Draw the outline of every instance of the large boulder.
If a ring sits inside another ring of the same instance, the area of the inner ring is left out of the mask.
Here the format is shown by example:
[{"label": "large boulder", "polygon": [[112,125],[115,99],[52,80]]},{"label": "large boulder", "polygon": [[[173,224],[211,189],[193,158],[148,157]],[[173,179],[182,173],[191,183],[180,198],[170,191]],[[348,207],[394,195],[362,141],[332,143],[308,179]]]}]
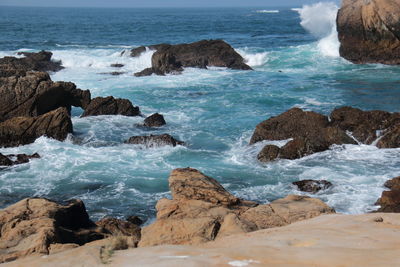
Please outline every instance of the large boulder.
[{"label": "large boulder", "polygon": [[92,116],[105,115],[114,115],[135,116],[139,116],[140,112],[139,107],[133,106],[131,102],[127,99],[115,98],[111,96],[106,97],[97,97],[92,99],[85,109],[84,114],[83,112],[82,117]]},{"label": "large boulder", "polygon": [[42,115],[48,112],[56,109],[60,107],[65,107],[69,112],[72,106],[82,107],[84,110],[89,103],[91,98],[89,90],[84,91],[76,88],[75,84],[68,82],[53,82],[47,73],[43,72],[27,72],[25,76],[15,76],[4,78],[0,78],[0,122],[18,116],[32,117]]},{"label": "large boulder", "polygon": [[[157,50],[152,57],[152,67],[135,74],[135,76],[145,76],[153,74],[162,75],[170,73],[180,73],[185,67],[207,68],[207,66],[224,67],[232,69],[247,70],[251,70],[242,57],[227,43],[221,40],[203,40],[193,43],[187,44],[167,45],[163,44],[158,46],[152,46]],[[143,52],[143,47],[139,50]]]},{"label": "large boulder", "polygon": [[32,143],[41,136],[45,136],[62,141],[66,139],[67,135],[73,131],[72,121],[66,108],[60,108],[37,117],[16,117],[0,123],[0,147],[9,147],[23,145]]},{"label": "large boulder", "polygon": [[304,180],[293,182],[292,184],[298,187],[299,190],[305,192],[316,193],[320,191],[320,190],[324,190],[330,188],[332,185],[332,183],[326,180],[313,180],[307,179],[309,180]]},{"label": "large boulder", "polygon": [[340,55],[350,61],[357,64],[369,63],[400,64],[400,2],[391,0],[343,0],[342,6],[338,12],[337,19],[337,28],[339,40],[341,44],[340,49]]},{"label": "large boulder", "polygon": [[214,179],[205,175],[197,170],[189,168],[173,170],[169,178],[169,184],[173,199],[160,199],[156,205],[157,213],[157,220],[152,224],[142,229],[142,236],[139,247],[167,244],[196,244],[210,241],[228,235],[253,231],[261,229],[286,225],[296,221],[310,218],[327,213],[331,213],[335,211],[320,200],[303,196],[289,196],[283,199],[274,201],[270,204],[260,205],[254,202],[237,198],[226,190]]},{"label": "large boulder", "polygon": [[125,143],[130,144],[139,145],[143,145],[149,148],[155,147],[168,146],[172,146],[174,147],[178,145],[184,145],[184,142],[178,140],[168,134],[163,134],[159,135],[139,136],[133,136],[128,139]]},{"label": "large boulder", "polygon": [[51,61],[52,53],[47,51],[41,51],[37,53],[21,52],[17,54],[25,56],[21,58],[12,57],[8,57],[0,58],[0,77],[20,76],[24,76],[27,71],[50,71],[55,72],[64,68],[61,65],[61,61]]},{"label": "large boulder", "polygon": [[275,117],[273,117],[258,124],[250,140],[250,144],[266,140],[281,140],[292,139],[286,145],[279,149],[275,146],[268,145],[259,153],[258,158],[262,161],[266,162],[276,158],[293,159],[299,158],[308,155],[326,150],[333,144],[353,144],[357,143],[352,138],[347,135],[345,131],[335,127],[331,127],[329,120],[326,116],[310,111],[304,111],[298,108],[293,108]]},{"label": "large boulder", "polygon": [[42,198],[29,198],[20,201],[0,211],[0,263],[9,261],[32,254],[49,254],[49,249],[51,244],[59,243],[63,244],[68,243],[73,243],[81,245],[91,241],[104,238],[105,236],[89,218],[82,200],[72,200],[64,205]]},{"label": "large boulder", "polygon": [[166,122],[163,116],[164,115],[162,115],[158,113],[155,113],[149,116],[150,117],[145,118],[144,122],[144,126],[149,127],[160,127],[166,124]]}]

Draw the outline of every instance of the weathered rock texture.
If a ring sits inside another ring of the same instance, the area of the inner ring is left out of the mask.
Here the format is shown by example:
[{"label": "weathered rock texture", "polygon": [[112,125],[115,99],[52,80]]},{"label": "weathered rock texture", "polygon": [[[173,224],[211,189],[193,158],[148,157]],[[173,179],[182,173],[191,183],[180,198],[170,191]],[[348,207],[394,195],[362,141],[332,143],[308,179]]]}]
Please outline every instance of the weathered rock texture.
[{"label": "weathered rock texture", "polygon": [[67,135],[73,131],[71,119],[69,114],[66,108],[60,108],[37,117],[16,117],[0,123],[0,147],[9,147],[23,145],[32,143],[41,136],[45,136],[62,141],[66,139]]},{"label": "weathered rock texture", "polygon": [[27,163],[32,159],[36,158],[40,158],[40,155],[36,153],[32,154],[33,155],[21,154],[14,154],[4,155],[0,153],[0,166],[9,166],[16,165],[20,164]]},{"label": "weathered rock texture", "polygon": [[172,137],[171,135],[167,134],[163,134],[161,135],[138,136],[132,136],[125,142],[129,144],[144,145],[147,147],[159,147],[169,145],[171,146],[184,145],[184,142],[178,140]]},{"label": "weathered rock texture", "polygon": [[385,191],[383,191],[381,196],[376,203],[376,204],[381,206],[378,210],[378,212],[396,212],[396,213],[400,212],[400,177],[397,177],[387,181],[384,185],[390,189],[391,190]]},{"label": "weathered rock texture", "polygon": [[83,112],[82,117],[90,116],[107,115],[114,115],[135,116],[139,116],[140,112],[139,107],[133,106],[131,102],[127,99],[115,98],[111,96],[106,97],[97,97],[91,100],[85,109],[84,114]]},{"label": "weathered rock texture", "polygon": [[352,62],[357,63],[372,63],[395,64],[400,64],[400,2],[392,0],[343,0],[342,6],[338,12],[337,21],[337,27],[339,39],[341,44],[340,49],[340,55]]},{"label": "weathered rock texture", "polygon": [[[152,57],[152,67],[135,74],[135,76],[147,76],[152,74],[163,75],[170,73],[180,73],[183,69],[183,67],[188,67],[207,68],[207,66],[225,67],[233,69],[246,70],[251,70],[251,68],[245,63],[243,58],[227,43],[221,40],[203,40],[197,42],[188,44],[168,45],[163,44],[151,47],[157,50]],[[136,48],[138,49],[131,52],[134,56],[144,51],[143,48]]]},{"label": "weathered rock texture", "polygon": [[[255,130],[250,140],[250,144],[265,140],[284,140],[291,139],[287,144],[280,148],[274,145],[267,145],[262,149],[258,155],[258,159],[263,162],[268,162],[277,158],[290,159],[295,159],[318,152],[324,151],[334,144],[355,144],[359,143],[370,144],[377,140],[377,146],[381,148],[394,148],[400,146],[400,113],[391,113],[377,110],[371,111],[363,111],[359,109],[350,107],[343,107],[334,110],[331,114],[329,121],[328,117],[311,111],[304,111],[298,108],[293,108],[277,116],[264,121],[257,125]],[[350,131],[355,140],[347,134]]]},{"label": "weathered rock texture", "polygon": [[43,72],[27,72],[25,76],[15,76],[4,78],[0,78],[0,122],[17,116],[32,117],[42,115],[48,112],[56,109],[60,107],[65,107],[69,113],[71,106],[86,108],[90,101],[91,96],[88,90],[84,91],[76,88],[75,84],[68,82],[53,82],[47,73]]},{"label": "weathered rock texture", "polygon": [[173,170],[168,180],[173,200],[161,199],[157,204],[157,221],[142,229],[142,240],[138,243],[140,247],[167,244],[197,244],[213,240],[228,235],[253,231],[273,227],[286,225],[295,221],[311,218],[326,213],[331,213],[335,211],[320,200],[302,196],[290,196],[275,201],[270,204],[260,205],[254,202],[240,199],[229,193],[214,179],[209,177],[194,169],[187,168]]},{"label": "weathered rock texture", "polygon": [[151,115],[144,120],[144,126],[149,127],[160,127],[166,124],[166,122],[163,116],[164,115],[162,115],[158,113],[155,113]]},{"label": "weathered rock texture", "polygon": [[81,245],[91,241],[104,238],[104,234],[96,231],[96,225],[90,220],[82,201],[78,200],[73,200],[65,205],[61,205],[46,199],[39,198],[21,199],[21,201],[0,211],[0,263],[13,260],[31,254],[48,254],[50,245],[56,243],[75,243]]},{"label": "weathered rock texture", "polygon": [[42,51],[41,52],[35,53],[21,52],[17,54],[26,56],[22,58],[8,57],[0,58],[0,77],[21,76],[25,76],[26,71],[52,71],[54,72],[63,69],[61,65],[61,61],[51,61],[52,52]]}]

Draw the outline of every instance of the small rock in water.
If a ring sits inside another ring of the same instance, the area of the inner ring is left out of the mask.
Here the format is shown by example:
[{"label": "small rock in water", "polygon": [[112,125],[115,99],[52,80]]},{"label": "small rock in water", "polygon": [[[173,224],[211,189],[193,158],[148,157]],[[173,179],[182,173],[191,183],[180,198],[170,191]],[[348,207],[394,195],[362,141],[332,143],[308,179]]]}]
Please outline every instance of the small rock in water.
[{"label": "small rock in water", "polygon": [[144,126],[149,127],[160,127],[166,124],[166,122],[163,116],[164,115],[162,115],[158,113],[155,113],[145,119],[144,122]]},{"label": "small rock in water", "polygon": [[169,145],[174,146],[174,147],[178,145],[184,145],[184,142],[178,140],[172,137],[171,135],[167,134],[164,134],[160,135],[140,136],[133,136],[128,139],[125,143],[132,144],[139,144],[144,145],[147,147],[157,147]]},{"label": "small rock in water", "polygon": [[111,64],[110,67],[119,68],[125,67],[124,66],[124,64],[114,63],[116,64]]},{"label": "small rock in water", "polygon": [[327,189],[332,186],[332,183],[328,182],[330,181],[322,180],[300,180],[302,181],[293,182],[292,184],[297,186],[300,191],[307,192],[315,193],[321,191],[319,190],[323,190]]}]

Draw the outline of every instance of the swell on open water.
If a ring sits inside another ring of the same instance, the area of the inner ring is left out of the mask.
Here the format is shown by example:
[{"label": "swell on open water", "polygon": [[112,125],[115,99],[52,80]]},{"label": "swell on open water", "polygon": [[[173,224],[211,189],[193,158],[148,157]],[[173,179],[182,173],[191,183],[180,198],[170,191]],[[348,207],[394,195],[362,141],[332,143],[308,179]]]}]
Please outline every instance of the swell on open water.
[{"label": "swell on open water", "polygon": [[[382,191],[384,181],[400,174],[400,149],[380,149],[367,145],[353,145],[335,146],[329,150],[296,160],[281,160],[266,164],[258,163],[256,156],[266,142],[249,146],[248,142],[255,127],[261,121],[295,107],[327,114],[336,107],[347,105],[369,110],[374,109],[399,112],[400,89],[399,84],[400,71],[398,67],[378,65],[354,65],[339,57],[338,52],[339,46],[335,24],[337,8],[335,4],[325,2],[299,8],[173,9],[117,9],[0,8],[0,56],[13,55],[19,51],[38,51],[44,49],[52,51],[54,60],[62,60],[65,69],[50,76],[55,81],[73,81],[79,88],[91,90],[93,97],[110,95],[130,99],[146,116],[158,111],[165,116],[167,126],[152,131],[138,126],[144,119],[139,117],[107,116],[79,118],[81,110],[73,109],[74,136],[81,140],[78,144],[71,139],[61,142],[42,137],[32,144],[20,147],[1,149],[1,153],[38,153],[43,157],[26,164],[0,170],[0,209],[25,197],[38,196],[59,200],[79,198],[84,201],[92,218],[97,219],[107,215],[122,217],[130,215],[152,218],[155,214],[154,205],[159,198],[169,197],[168,176],[172,169],[189,166],[198,169],[221,182],[228,190],[240,197],[265,203],[290,194],[301,194],[290,183],[302,179],[327,179],[335,186],[316,195],[339,212],[354,214],[371,211]],[[182,75],[134,77],[133,73],[150,66],[152,51],[147,51],[138,58],[123,57],[120,52],[141,45],[193,42],[201,39],[223,39],[229,43],[243,56],[254,71],[235,71],[222,68],[198,69],[186,69]],[[131,135],[168,133],[187,143],[187,147],[146,148],[123,144]],[[103,73],[116,71],[109,65],[113,63],[125,64],[119,71],[127,72],[118,77]],[[274,142],[281,146],[285,142]]]}]

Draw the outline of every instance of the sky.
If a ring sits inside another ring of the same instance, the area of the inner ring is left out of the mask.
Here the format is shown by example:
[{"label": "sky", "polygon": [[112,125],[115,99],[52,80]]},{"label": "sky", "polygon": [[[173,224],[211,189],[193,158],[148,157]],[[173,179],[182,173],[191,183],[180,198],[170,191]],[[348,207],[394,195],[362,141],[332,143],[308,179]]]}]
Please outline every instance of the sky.
[{"label": "sky", "polygon": [[[317,2],[328,2],[330,1],[318,0],[249,0],[195,0],[120,0],[47,0],[0,0],[0,6],[33,6],[42,7],[46,6],[57,7],[217,7],[224,6],[229,7],[252,6],[262,7],[287,6],[295,7]],[[329,2],[339,2],[339,0],[332,0]]]}]

